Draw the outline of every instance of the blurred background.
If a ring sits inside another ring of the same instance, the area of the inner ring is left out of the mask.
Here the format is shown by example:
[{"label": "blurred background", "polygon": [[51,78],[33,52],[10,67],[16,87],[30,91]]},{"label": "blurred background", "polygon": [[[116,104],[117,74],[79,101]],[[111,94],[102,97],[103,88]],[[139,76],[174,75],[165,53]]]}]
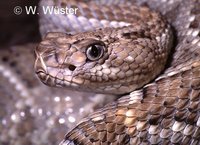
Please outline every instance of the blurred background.
[{"label": "blurred background", "polygon": [[22,6],[20,7],[29,6],[37,6],[39,1],[40,0],[4,0],[0,1],[0,44],[1,48],[5,46],[9,46],[18,44],[22,44],[28,42],[35,42],[40,40],[39,30],[38,23],[37,18],[38,20],[38,15],[28,15],[24,13],[17,15],[13,12],[14,7],[17,6]]}]

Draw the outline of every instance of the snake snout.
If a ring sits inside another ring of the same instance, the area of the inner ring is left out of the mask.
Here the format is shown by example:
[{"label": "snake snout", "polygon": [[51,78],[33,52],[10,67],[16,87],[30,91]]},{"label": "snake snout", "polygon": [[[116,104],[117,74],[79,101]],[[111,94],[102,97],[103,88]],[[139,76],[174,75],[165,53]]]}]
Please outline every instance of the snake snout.
[{"label": "snake snout", "polygon": [[40,79],[44,82],[46,79],[46,73],[42,70],[38,71],[36,73]]},{"label": "snake snout", "polygon": [[47,77],[47,73],[46,66],[45,67],[44,63],[41,63],[44,61],[41,61],[41,58],[37,58],[35,62],[35,66],[33,67],[35,67],[35,71],[37,75],[43,83],[45,81]]}]

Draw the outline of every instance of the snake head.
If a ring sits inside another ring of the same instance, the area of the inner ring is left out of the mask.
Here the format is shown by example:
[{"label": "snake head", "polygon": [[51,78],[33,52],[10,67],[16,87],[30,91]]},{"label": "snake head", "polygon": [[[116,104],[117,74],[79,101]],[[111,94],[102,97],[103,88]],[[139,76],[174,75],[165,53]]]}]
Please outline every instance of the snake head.
[{"label": "snake head", "polygon": [[106,45],[105,43],[99,40],[98,36],[91,37],[93,35],[87,33],[83,34],[84,36],[77,35],[73,35],[61,33],[48,33],[43,41],[39,45],[36,49],[35,52],[36,55],[35,68],[36,73],[42,82],[47,85],[52,86],[62,87],[66,87],[74,89],[81,89],[82,91],[82,86],[89,86],[87,87],[83,87],[84,90],[90,90],[90,83],[95,82],[97,78],[94,77],[95,73],[90,70],[97,65],[101,66],[108,57]]},{"label": "snake head", "polygon": [[[160,73],[166,61],[166,55],[168,55],[165,47],[152,52],[152,49],[156,49],[158,46],[157,40],[148,35],[150,32],[142,33],[137,31],[137,28],[131,28],[135,32],[130,32],[130,28],[126,27],[123,31],[117,30],[106,29],[89,32],[85,32],[78,34],[71,35],[63,33],[48,33],[44,40],[38,46],[35,51],[36,52],[35,71],[42,82],[50,86],[64,87],[79,90],[99,93],[124,94],[140,87],[154,78]],[[148,37],[143,36],[147,33]]]}]

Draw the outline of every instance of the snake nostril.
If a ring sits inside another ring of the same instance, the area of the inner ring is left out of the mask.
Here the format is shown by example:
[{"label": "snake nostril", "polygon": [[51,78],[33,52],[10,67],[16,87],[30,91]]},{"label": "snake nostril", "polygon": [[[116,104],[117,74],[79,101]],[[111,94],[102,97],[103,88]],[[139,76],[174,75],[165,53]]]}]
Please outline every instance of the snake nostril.
[{"label": "snake nostril", "polygon": [[69,65],[68,67],[70,71],[74,71],[76,68],[77,67],[73,65]]}]

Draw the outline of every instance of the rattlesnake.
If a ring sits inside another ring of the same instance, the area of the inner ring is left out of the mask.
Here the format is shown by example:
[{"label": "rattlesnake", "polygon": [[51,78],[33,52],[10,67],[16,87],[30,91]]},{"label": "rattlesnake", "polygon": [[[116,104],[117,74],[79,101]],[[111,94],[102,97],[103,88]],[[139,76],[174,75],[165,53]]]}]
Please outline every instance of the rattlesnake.
[{"label": "rattlesnake", "polygon": [[[154,79],[147,85],[129,94],[127,93],[116,102],[110,104],[90,115],[66,135],[66,137],[61,144],[161,144],[199,144],[200,128],[199,110],[200,62],[199,58],[200,52],[199,29],[200,17],[199,0],[133,0],[132,2],[136,7],[142,5],[160,13],[170,24],[175,38],[164,70]],[[68,93],[67,89],[48,88],[38,82],[33,73],[33,49],[36,45],[29,44],[23,46],[13,47],[8,51],[1,50],[0,58],[0,91],[3,98],[0,102],[0,144],[41,144],[57,144],[65,132],[66,134],[70,124],[64,124],[71,115],[70,111],[74,111],[71,106],[77,105],[72,102],[86,102],[78,96],[82,94],[71,94],[78,98],[71,99],[73,97],[63,95]],[[95,13],[101,13],[99,7],[104,8],[101,6],[89,7],[86,3],[82,12],[83,16],[81,21],[72,21],[77,19],[76,15],[41,15],[40,24],[41,34],[45,35],[48,31],[73,33],[81,32],[97,26],[102,17],[95,17]],[[127,1],[118,1],[110,0],[108,1],[95,1],[99,5],[104,4],[109,6],[112,10],[108,9],[107,13],[112,14],[116,10],[111,8],[114,5],[126,5]],[[58,5],[62,3],[60,0],[55,1],[51,0],[42,0],[39,6]],[[80,24],[88,21],[88,13],[93,12],[89,17],[94,17],[87,27],[81,27]],[[70,7],[77,6],[77,2],[71,5],[71,1],[66,4]],[[103,21],[109,23],[109,17]],[[121,91],[116,90],[115,94],[120,94]],[[64,0],[61,6],[65,6],[66,1]],[[77,28],[73,28],[72,24],[76,24]],[[80,118],[79,113],[75,119]],[[116,25],[116,20],[112,24]]]},{"label": "rattlesnake", "polygon": [[[165,65],[167,55],[170,48],[172,36],[170,31],[158,16],[144,7],[135,8],[133,4],[126,2],[119,4],[112,4],[109,12],[107,5],[103,5],[99,8],[92,2],[87,5],[83,3],[73,3],[69,6],[79,7],[82,11],[78,16],[82,15],[91,20],[93,16],[97,22],[103,24],[102,20],[107,18],[111,21],[118,21],[127,20],[126,22],[132,24],[116,28],[105,28],[73,35],[61,33],[49,33],[36,50],[36,72],[42,81],[50,86],[69,87],[82,90],[104,93],[121,94],[131,93],[122,97],[114,103],[109,104],[81,121],[74,129],[67,134],[63,144],[139,144],[143,143],[148,144],[168,144],[172,143],[185,144],[198,144],[199,136],[200,118],[199,114],[200,62],[199,21],[200,11],[199,7],[200,1],[196,0],[186,1],[188,0],[177,1],[167,0],[159,1],[138,1],[137,5],[144,5],[148,6],[152,9],[160,12],[169,22],[174,29],[175,40],[173,49],[164,72],[150,83],[144,86],[142,86],[148,82],[160,73],[160,64]],[[148,60],[152,53],[157,54],[156,59]],[[63,6],[68,5],[63,1],[56,1]],[[73,26],[75,21],[82,20],[78,18],[72,22]],[[150,53],[149,49],[155,48]],[[142,70],[137,70],[139,65]],[[167,42],[161,40],[166,38]],[[150,63],[154,62],[156,67]],[[51,20],[56,19],[52,16]],[[154,69],[154,73],[150,72]],[[57,27],[62,26],[58,24]],[[139,90],[133,91],[135,89]]]}]

